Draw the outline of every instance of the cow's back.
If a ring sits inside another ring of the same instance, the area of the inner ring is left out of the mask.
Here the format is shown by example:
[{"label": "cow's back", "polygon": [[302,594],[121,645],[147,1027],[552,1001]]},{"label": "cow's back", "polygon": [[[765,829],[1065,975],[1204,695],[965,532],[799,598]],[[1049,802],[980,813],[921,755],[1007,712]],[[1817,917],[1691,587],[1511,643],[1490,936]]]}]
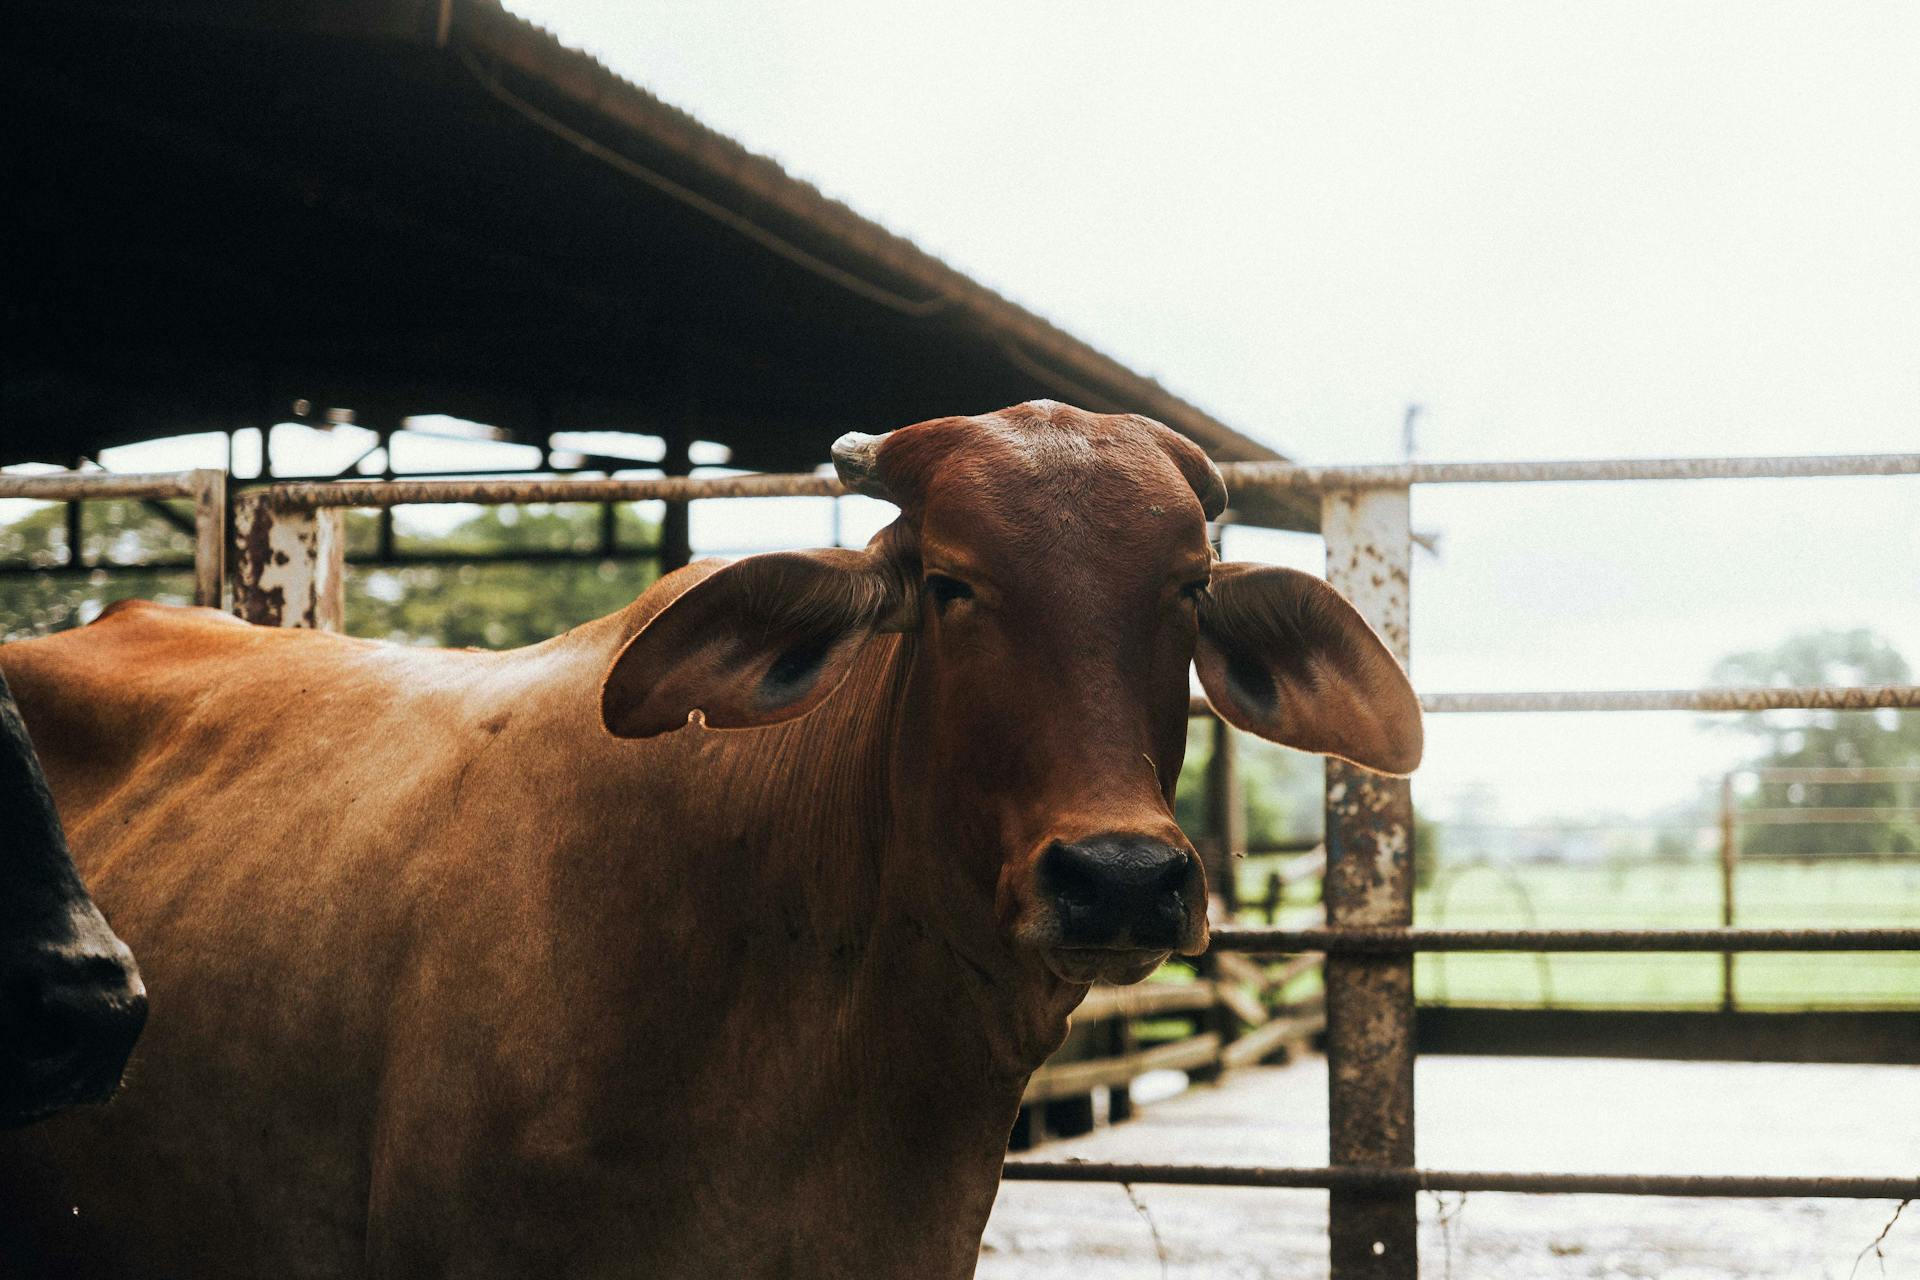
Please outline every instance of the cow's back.
[{"label": "cow's back", "polygon": [[[367,1200],[390,1029],[418,974],[450,963],[418,955],[423,933],[450,933],[445,919],[421,920],[437,901],[498,899],[470,892],[473,877],[489,877],[497,895],[515,897],[489,859],[485,816],[454,842],[448,828],[486,805],[460,799],[474,769],[536,717],[556,671],[592,665],[562,644],[507,655],[413,649],[317,633],[254,628],[213,611],[135,604],[78,630],[0,649],[69,832],[76,861],[110,919],[140,954],[152,995],[152,1019],[120,1100],[102,1112],[59,1121],[45,1139],[0,1142],[0,1216],[37,1235],[32,1244],[0,1234],[0,1274],[77,1232],[112,1256],[120,1240],[193,1239],[191,1255],[145,1258],[150,1276],[256,1274],[263,1259],[222,1253],[245,1245],[222,1232],[222,1195],[252,1205],[281,1185],[301,1265],[274,1274],[354,1275],[364,1256]],[[225,1166],[224,1191],[208,1197],[207,1164]],[[288,1152],[305,1166],[288,1177]]]}]

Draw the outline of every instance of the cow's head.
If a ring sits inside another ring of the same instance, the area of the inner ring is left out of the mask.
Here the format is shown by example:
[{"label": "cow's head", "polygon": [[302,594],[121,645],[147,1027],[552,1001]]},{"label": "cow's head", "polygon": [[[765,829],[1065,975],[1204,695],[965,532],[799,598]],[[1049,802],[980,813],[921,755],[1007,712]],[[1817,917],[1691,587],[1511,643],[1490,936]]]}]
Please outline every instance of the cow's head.
[{"label": "cow's head", "polygon": [[1037,402],[983,417],[936,419],[878,437],[848,435],[834,446],[835,465],[850,489],[895,502],[903,514],[864,550],[757,555],[710,574],[668,606],[634,637],[607,677],[602,710],[612,732],[642,738],[682,728],[696,709],[710,729],[746,729],[801,717],[833,696],[876,634],[908,632],[894,681],[856,696],[898,702],[891,785],[895,824],[956,874],[944,882],[1010,945],[1072,982],[1139,980],[1173,952],[1197,954],[1208,941],[1202,866],[1171,815],[1188,725],[1189,671],[1196,665],[1212,704],[1231,724],[1273,740],[1395,774],[1412,771],[1421,755],[1420,709],[1399,665],[1357,613],[1324,582],[1293,570],[1214,561],[1205,528],[1226,502],[1221,476],[1195,444],[1155,422]]},{"label": "cow's head", "polygon": [[0,1129],[25,1124],[74,1103],[103,1101],[113,1093],[146,1016],[146,996],[129,950],[111,931],[77,876],[39,766],[5,682],[0,678]]}]

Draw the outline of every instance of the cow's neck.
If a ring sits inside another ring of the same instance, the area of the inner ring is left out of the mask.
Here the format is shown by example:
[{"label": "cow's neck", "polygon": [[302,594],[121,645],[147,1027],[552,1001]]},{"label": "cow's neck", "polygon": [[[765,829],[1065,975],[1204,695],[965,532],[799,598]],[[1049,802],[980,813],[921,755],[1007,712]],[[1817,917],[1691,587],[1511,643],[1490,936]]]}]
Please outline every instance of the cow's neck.
[{"label": "cow's neck", "polygon": [[[817,1249],[820,1274],[842,1274],[856,1252],[869,1249],[866,1274],[969,1275],[1025,1078],[1061,1040],[1067,1013],[1085,989],[1058,984],[1039,965],[1018,961],[979,923],[957,918],[953,893],[927,870],[951,859],[932,833],[902,822],[888,802],[890,759],[912,640],[878,639],[828,706],[794,724],[751,733],[690,735],[661,750],[697,780],[698,811],[683,807],[668,824],[642,814],[643,823],[688,832],[679,856],[700,859],[701,867],[678,882],[691,895],[673,906],[666,945],[647,960],[638,1002],[666,965],[684,968],[712,1003],[675,1030],[673,1069],[687,1073],[687,1094],[712,1097],[712,1105],[686,1117],[684,1140],[714,1154],[699,1180],[736,1182],[733,1193],[846,1206],[848,1213],[790,1225],[795,1275],[812,1271],[802,1255]],[[658,1069],[658,1044],[638,1055]],[[663,888],[652,884],[655,915]]]}]

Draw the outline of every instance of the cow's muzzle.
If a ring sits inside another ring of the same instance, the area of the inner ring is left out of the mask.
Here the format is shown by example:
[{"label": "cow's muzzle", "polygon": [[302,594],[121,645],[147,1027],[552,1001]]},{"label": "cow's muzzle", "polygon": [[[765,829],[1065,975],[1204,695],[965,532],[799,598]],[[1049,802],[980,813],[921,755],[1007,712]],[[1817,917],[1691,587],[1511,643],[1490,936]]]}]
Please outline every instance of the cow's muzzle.
[{"label": "cow's muzzle", "polygon": [[0,967],[0,1128],[24,1125],[73,1104],[107,1101],[117,1089],[129,1057],[148,1016],[146,992],[130,954],[116,939],[109,949],[43,948]]},{"label": "cow's muzzle", "polygon": [[1052,917],[1046,949],[1047,962],[1057,975],[1070,981],[1132,982],[1144,977],[1175,951],[1195,952],[1205,943],[1204,883],[1198,862],[1189,849],[1150,837],[1111,833],[1071,842],[1052,842],[1044,852],[1037,867],[1041,909]]}]

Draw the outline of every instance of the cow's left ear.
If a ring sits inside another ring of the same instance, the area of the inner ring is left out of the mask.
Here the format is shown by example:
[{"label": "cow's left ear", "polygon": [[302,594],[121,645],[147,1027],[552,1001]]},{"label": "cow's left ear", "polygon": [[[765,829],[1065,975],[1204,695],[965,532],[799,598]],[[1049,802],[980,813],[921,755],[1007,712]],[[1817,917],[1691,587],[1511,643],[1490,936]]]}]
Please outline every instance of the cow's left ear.
[{"label": "cow's left ear", "polygon": [[846,678],[862,645],[878,630],[901,629],[903,591],[881,555],[849,550],[819,550],[755,555],[712,573],[667,605],[629,640],[609,670],[600,694],[603,724],[615,736],[644,739],[684,727],[697,711],[708,728],[754,728],[796,718],[819,706]]},{"label": "cow's left ear", "polygon": [[1201,681],[1217,713],[1236,727],[1298,749],[1337,756],[1378,772],[1405,776],[1418,766],[1424,747],[1420,705],[1400,664],[1356,610],[1327,583],[1311,575],[1283,567],[1225,563],[1215,565],[1201,609],[1195,660]]}]

